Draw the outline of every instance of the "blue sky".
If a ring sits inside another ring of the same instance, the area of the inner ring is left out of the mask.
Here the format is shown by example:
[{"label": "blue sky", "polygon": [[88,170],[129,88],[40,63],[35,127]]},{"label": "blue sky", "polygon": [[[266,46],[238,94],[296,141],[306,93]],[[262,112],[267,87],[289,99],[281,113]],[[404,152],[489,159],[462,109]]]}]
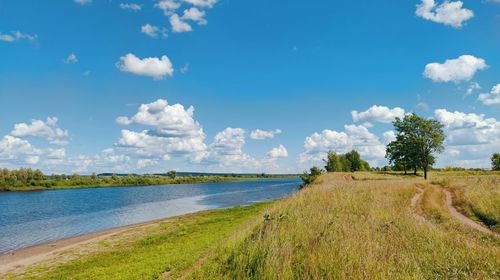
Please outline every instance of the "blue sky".
[{"label": "blue sky", "polygon": [[156,172],[168,170],[239,172],[299,172],[320,160],[328,150],[342,152],[355,148],[374,165],[385,165],[383,147],[392,137],[390,120],[409,112],[438,119],[445,124],[448,136],[445,152],[439,156],[438,166],[488,167],[491,153],[500,151],[500,112],[500,24],[500,3],[496,1],[322,1],[306,2],[205,0],[120,1],[88,0],[26,1],[0,0],[0,168],[34,167],[47,172]]}]

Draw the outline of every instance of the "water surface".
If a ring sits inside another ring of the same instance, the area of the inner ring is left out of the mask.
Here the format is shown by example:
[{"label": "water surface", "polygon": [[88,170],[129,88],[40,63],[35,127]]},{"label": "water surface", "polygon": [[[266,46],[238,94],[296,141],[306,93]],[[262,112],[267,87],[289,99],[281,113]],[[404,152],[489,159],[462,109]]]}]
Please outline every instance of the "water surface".
[{"label": "water surface", "polygon": [[203,210],[232,207],[238,205],[246,205],[254,203],[288,196],[297,190],[300,183],[298,179],[269,179],[264,180],[194,184],[164,185],[141,187],[120,187],[73,189],[27,192],[10,192],[0,193],[0,253],[46,242],[53,241],[117,227],[150,221]]}]

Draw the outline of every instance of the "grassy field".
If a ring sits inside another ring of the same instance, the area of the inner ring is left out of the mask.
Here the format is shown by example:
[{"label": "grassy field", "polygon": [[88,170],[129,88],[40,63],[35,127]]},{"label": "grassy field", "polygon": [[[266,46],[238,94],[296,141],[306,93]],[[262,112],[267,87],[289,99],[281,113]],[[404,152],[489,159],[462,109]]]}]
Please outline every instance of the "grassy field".
[{"label": "grassy field", "polygon": [[241,234],[236,240],[223,246],[195,272],[189,277],[193,279],[498,279],[500,275],[500,241],[467,228],[452,219],[443,206],[442,192],[436,187],[428,190],[418,205],[418,211],[428,219],[421,222],[410,207],[410,200],[416,193],[415,183],[423,182],[419,179],[349,181],[342,175],[327,174],[320,180],[320,184],[307,189],[291,198],[278,203],[268,220],[262,222],[253,229]]},{"label": "grassy field", "polygon": [[237,207],[229,209],[206,211],[174,218],[137,229],[132,230],[115,238],[101,242],[90,248],[85,247],[75,251],[71,250],[55,260],[37,265],[20,274],[0,275],[0,279],[127,279],[154,279],[168,276],[175,279],[193,267],[201,259],[240,230],[252,224],[255,219],[262,217],[263,212],[272,202],[255,204],[251,206]]},{"label": "grassy field", "polygon": [[476,221],[485,225],[494,231],[500,233],[500,174],[491,172],[489,176],[480,176],[460,173],[456,174],[448,174],[443,172],[438,174],[438,178],[435,182],[452,192],[454,199],[454,204],[459,211]]},{"label": "grassy field", "polygon": [[[311,186],[288,198],[273,202],[224,210],[210,211],[179,217],[135,233],[130,236],[104,242],[88,254],[56,264],[46,263],[29,269],[26,273],[9,277],[13,279],[243,279],[500,279],[500,239],[463,225],[451,216],[445,205],[445,190],[453,192],[457,205],[481,222],[477,212],[496,220],[500,212],[498,207],[499,173],[492,175],[439,172],[430,175],[435,184],[427,183],[420,177],[363,173],[332,173],[323,175]],[[424,190],[414,209],[409,202],[419,193],[418,188]]]}]

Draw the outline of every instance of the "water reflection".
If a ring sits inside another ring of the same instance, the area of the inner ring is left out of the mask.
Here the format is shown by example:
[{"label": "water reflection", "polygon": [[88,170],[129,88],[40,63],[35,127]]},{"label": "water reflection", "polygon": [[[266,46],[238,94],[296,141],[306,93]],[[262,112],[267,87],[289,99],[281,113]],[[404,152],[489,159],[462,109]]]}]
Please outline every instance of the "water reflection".
[{"label": "water reflection", "polygon": [[0,253],[19,248],[121,226],[139,223],[203,210],[229,207],[237,205],[246,205],[257,202],[283,197],[289,195],[297,190],[300,181],[293,179],[277,179],[251,181],[196,184],[168,185],[145,187],[129,187],[86,189],[73,189],[37,192],[11,193],[0,193]]}]

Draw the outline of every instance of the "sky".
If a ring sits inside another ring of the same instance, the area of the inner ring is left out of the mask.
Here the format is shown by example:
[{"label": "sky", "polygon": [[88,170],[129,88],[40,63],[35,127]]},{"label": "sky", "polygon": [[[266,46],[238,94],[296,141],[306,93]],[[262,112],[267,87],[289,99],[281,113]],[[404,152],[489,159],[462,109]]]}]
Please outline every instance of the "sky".
[{"label": "sky", "polygon": [[0,168],[36,167],[47,173],[137,172],[144,173],[169,171],[297,173],[321,162],[329,150],[341,153],[355,149],[374,166],[386,166],[385,145],[394,139],[392,120],[414,112],[426,118],[436,118],[446,126],[445,151],[438,156],[436,167],[453,166],[489,168],[491,154],[500,150],[500,0],[436,1],[432,0],[398,1],[322,1],[146,0],[80,0],[26,1],[0,0]]}]

